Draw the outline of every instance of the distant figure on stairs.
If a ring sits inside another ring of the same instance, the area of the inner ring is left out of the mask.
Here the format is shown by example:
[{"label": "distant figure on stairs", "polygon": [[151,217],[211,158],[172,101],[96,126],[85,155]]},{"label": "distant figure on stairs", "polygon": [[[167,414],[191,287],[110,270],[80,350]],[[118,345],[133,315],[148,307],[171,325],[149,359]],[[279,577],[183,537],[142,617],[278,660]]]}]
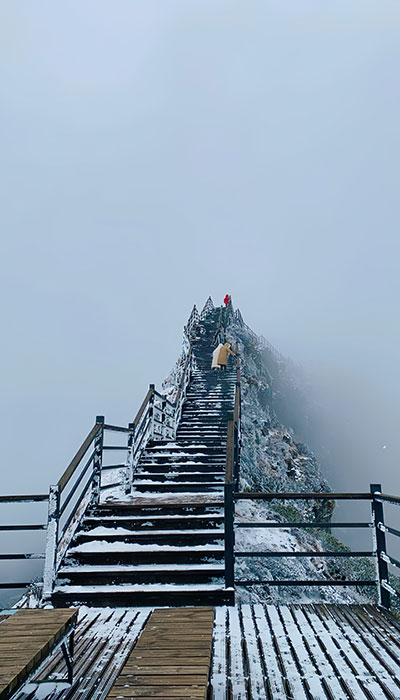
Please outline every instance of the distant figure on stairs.
[{"label": "distant figure on stairs", "polygon": [[218,359],[218,364],[221,368],[222,370],[226,370],[228,359],[228,355],[236,356],[236,352],[235,354],[231,349],[230,343],[229,342],[225,342],[223,346],[221,348],[219,352]]},{"label": "distant figure on stairs", "polygon": [[219,353],[223,346],[220,342],[219,344],[215,350],[213,351],[211,368],[214,369],[220,369],[218,362]]}]

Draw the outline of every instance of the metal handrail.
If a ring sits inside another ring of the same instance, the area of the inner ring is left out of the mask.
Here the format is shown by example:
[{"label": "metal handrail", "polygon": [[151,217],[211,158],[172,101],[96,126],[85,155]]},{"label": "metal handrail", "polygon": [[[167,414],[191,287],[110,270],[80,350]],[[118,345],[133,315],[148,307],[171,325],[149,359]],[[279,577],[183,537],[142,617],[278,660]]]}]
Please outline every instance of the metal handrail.
[{"label": "metal handrail", "polygon": [[58,481],[58,485],[60,489],[60,493],[64,490],[67,484],[73,475],[81,460],[86,453],[89,447],[99,430],[101,424],[96,422],[95,424],[85,439],[63,474]]},{"label": "metal handrail", "polygon": [[[0,504],[11,504],[40,503],[47,502],[49,497],[48,494],[29,494],[17,495],[12,494],[4,496],[0,496]],[[0,561],[24,561],[43,560],[45,556],[43,551],[40,552],[0,553]],[[47,523],[0,525],[0,532],[46,531]],[[30,585],[31,581],[4,581],[0,583],[0,589],[23,589]]]},{"label": "metal handrail", "polygon": [[346,493],[330,492],[235,492],[233,495],[236,500],[244,500],[248,499],[253,500],[371,500],[371,494],[367,492],[363,493],[354,493],[350,492]]},{"label": "metal handrail", "polygon": [[396,505],[400,505],[400,497],[380,493],[376,492],[375,494],[374,492],[374,500],[380,502],[384,503],[385,502],[390,503]]},{"label": "metal handrail", "polygon": [[[241,528],[317,528],[321,527],[330,528],[341,527],[364,528],[372,528],[374,536],[374,549],[369,551],[259,551],[235,550],[234,545],[229,557],[230,565],[233,571],[235,557],[265,557],[269,558],[278,557],[371,557],[376,559],[377,575],[375,581],[365,580],[292,580],[286,581],[251,579],[235,579],[234,572],[230,575],[235,585],[242,586],[265,585],[297,586],[301,585],[308,586],[377,586],[379,601],[383,607],[390,608],[390,595],[400,597],[400,593],[390,585],[388,568],[389,564],[400,569],[400,561],[386,553],[385,532],[400,536],[400,531],[389,527],[384,524],[383,510],[383,501],[400,505],[400,498],[381,493],[381,488],[379,484],[372,484],[369,492],[350,492],[346,493],[326,492],[259,492],[246,493],[244,492],[231,492],[231,502],[225,505],[225,510],[233,511],[234,502],[241,500],[321,500],[369,500],[372,508],[372,523],[359,522],[341,523],[330,522],[322,523],[314,521],[308,522],[255,522],[234,524],[233,514],[230,519],[232,523],[232,531]],[[229,496],[229,490],[224,492]],[[233,534],[230,539],[233,543]]]},{"label": "metal handrail", "polygon": [[238,489],[239,479],[240,451],[241,435],[241,391],[240,360],[238,354],[238,343],[235,343],[237,379],[235,387],[234,410],[233,414],[228,416],[227,429],[226,463],[225,472],[224,495],[224,522],[225,544],[225,589],[234,589],[234,543],[235,539],[234,526],[234,488]]},{"label": "metal handrail", "polygon": [[174,403],[173,405],[176,406],[178,405],[182,392],[183,394],[185,383],[185,378],[192,360],[192,347],[190,346],[182,372],[180,381]]},{"label": "metal handrail", "polygon": [[24,495],[12,495],[0,496],[0,503],[36,502],[47,501],[49,497],[48,494],[28,494]]}]

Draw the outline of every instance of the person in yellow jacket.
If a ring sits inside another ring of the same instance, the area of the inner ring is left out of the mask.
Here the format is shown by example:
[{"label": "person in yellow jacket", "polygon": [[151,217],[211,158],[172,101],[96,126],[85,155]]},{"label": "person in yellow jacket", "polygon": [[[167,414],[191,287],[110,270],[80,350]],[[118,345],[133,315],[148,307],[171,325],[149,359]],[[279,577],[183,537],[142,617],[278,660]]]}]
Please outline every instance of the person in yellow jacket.
[{"label": "person in yellow jacket", "polygon": [[236,356],[236,355],[231,349],[229,342],[226,342],[221,348],[219,352],[218,359],[218,365],[222,368],[220,369],[225,370],[227,366],[228,356],[229,355]]}]

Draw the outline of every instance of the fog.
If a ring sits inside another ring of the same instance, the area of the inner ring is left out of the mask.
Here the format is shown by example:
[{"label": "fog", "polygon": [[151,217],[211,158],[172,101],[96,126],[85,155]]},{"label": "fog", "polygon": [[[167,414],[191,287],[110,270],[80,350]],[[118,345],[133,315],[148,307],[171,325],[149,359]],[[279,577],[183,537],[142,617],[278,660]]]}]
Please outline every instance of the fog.
[{"label": "fog", "polygon": [[335,3],[199,0],[40,2],[3,0],[0,9],[1,121],[0,211],[2,276],[1,411],[1,493],[42,492],[58,478],[99,413],[114,423],[126,424],[135,414],[150,381],[159,385],[179,354],[183,326],[194,303],[201,306],[210,293],[218,304],[228,291],[248,324],[305,369],[319,410],[320,427],[311,437],[312,447],[324,456],[323,468],[333,487],[364,490],[372,480],[400,494],[398,426],[400,415],[399,384],[399,109],[400,7],[397,1],[339,0]]}]

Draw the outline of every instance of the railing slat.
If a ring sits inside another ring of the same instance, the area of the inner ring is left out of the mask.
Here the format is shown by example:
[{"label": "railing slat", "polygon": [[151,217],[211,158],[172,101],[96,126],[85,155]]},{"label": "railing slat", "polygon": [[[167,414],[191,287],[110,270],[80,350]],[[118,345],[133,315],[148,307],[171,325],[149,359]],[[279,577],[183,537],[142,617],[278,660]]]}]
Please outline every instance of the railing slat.
[{"label": "railing slat", "polygon": [[372,521],[374,524],[374,531],[377,556],[377,565],[378,591],[379,601],[382,606],[386,608],[390,608],[390,593],[382,584],[383,580],[388,580],[389,575],[387,562],[382,555],[386,555],[386,537],[385,532],[379,529],[379,524],[384,525],[384,518],[383,505],[381,501],[374,498],[375,492],[381,493],[381,484],[371,484],[370,488],[372,515]]},{"label": "railing slat", "polygon": [[130,431],[130,429],[128,427],[124,427],[107,424],[104,424],[104,429],[107,430],[116,432],[129,433]]},{"label": "railing slat", "polygon": [[0,531],[21,531],[25,530],[27,531],[42,530],[46,530],[47,526],[46,524],[33,524],[29,525],[0,525]]},{"label": "railing slat", "polygon": [[59,480],[58,485],[60,489],[60,493],[62,492],[75,471],[81,460],[87,451],[90,445],[98,431],[101,425],[96,423],[91,430],[65,471]]},{"label": "railing slat", "polygon": [[233,497],[237,500],[244,500],[248,499],[261,500],[371,500],[371,494],[367,492],[356,493],[318,492],[279,492],[234,492]]},{"label": "railing slat", "polygon": [[46,554],[42,553],[7,553],[5,554],[0,554],[0,560],[25,560],[44,559]]},{"label": "railing slat", "polygon": [[68,494],[60,510],[60,518],[64,512],[76,491],[79,485],[83,479],[86,473],[94,458],[95,451],[93,451],[88,461],[87,461],[78,478]]},{"label": "railing slat", "polygon": [[8,503],[29,502],[42,502],[47,501],[49,497],[48,494],[36,494],[32,495],[31,494],[27,495],[12,495],[0,496],[0,503]]},{"label": "railing slat", "polygon": [[253,551],[235,551],[235,557],[260,557],[266,558],[285,557],[310,557],[314,558],[323,557],[375,557],[377,552],[369,551],[351,551],[347,552],[339,551],[338,552],[332,551],[286,551],[288,550],[280,551]]},{"label": "railing slat", "polygon": [[151,384],[149,389],[143,401],[135,418],[133,422],[133,427],[135,430],[139,422],[146,407],[150,400],[154,390],[154,385]]},{"label": "railing slat", "polygon": [[255,585],[274,586],[351,586],[376,586],[376,580],[349,580],[345,581],[332,579],[332,580],[262,580],[252,579],[244,580],[237,579],[234,585],[241,586],[251,586]]},{"label": "railing slat", "polygon": [[0,584],[0,589],[17,589],[21,588],[22,589],[26,588],[30,586],[32,582],[3,582],[1,583]]},{"label": "railing slat", "polygon": [[278,529],[293,528],[313,528],[320,529],[325,528],[329,529],[334,528],[371,528],[372,524],[369,522],[353,522],[349,523],[335,522],[289,522],[285,523],[279,522],[259,522],[255,521],[250,523],[238,523],[234,528],[274,528]]},{"label": "railing slat", "polygon": [[387,502],[398,505],[400,504],[400,497],[379,493],[375,493],[374,496],[374,500],[377,501],[383,502]]}]

